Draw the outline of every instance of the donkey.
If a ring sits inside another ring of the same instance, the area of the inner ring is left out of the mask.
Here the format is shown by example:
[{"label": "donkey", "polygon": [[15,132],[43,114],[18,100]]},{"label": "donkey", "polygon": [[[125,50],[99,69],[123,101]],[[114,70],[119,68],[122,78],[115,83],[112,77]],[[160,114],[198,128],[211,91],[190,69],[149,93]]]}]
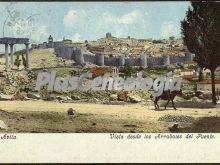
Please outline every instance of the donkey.
[{"label": "donkey", "polygon": [[[179,91],[175,90],[174,91],[166,90],[168,91],[163,91],[163,92],[160,96],[156,96],[153,101],[154,101],[155,109],[159,109],[159,107],[158,103],[159,99],[168,100],[168,101],[165,106],[165,110],[170,101],[172,102],[172,105],[175,110],[176,110],[176,108],[173,101],[175,97],[175,96],[180,95],[182,95],[182,90],[180,89]],[[153,97],[151,94],[151,98]]]}]

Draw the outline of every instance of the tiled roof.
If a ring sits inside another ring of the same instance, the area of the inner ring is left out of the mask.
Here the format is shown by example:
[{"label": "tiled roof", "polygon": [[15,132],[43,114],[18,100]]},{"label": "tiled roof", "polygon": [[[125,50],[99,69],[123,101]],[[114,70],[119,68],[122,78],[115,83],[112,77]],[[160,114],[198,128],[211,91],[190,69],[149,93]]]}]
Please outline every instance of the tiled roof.
[{"label": "tiled roof", "polygon": [[112,68],[108,67],[94,67],[90,69],[90,72],[93,73],[94,76],[99,76],[104,74],[108,72],[111,72],[112,70]]},{"label": "tiled roof", "polygon": [[183,79],[192,79],[193,77],[193,75],[185,75],[181,76]]},{"label": "tiled roof", "polygon": [[183,64],[196,64],[196,62],[192,61],[184,61]]},{"label": "tiled roof", "polygon": [[[201,84],[211,84],[211,82],[212,84],[211,79],[207,79],[209,80],[204,80],[197,83]],[[220,84],[220,79],[216,79],[215,82],[215,84]]]}]

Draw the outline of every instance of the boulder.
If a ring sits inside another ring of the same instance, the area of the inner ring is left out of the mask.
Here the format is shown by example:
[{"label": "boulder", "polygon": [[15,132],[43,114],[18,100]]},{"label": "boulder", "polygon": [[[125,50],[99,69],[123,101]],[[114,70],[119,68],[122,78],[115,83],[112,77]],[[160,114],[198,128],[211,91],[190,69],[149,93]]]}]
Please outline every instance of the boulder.
[{"label": "boulder", "polygon": [[0,71],[0,77],[6,77],[6,75],[4,71]]},{"label": "boulder", "polygon": [[71,116],[76,116],[76,112],[73,108],[69,108],[67,111],[67,114]]},{"label": "boulder", "polygon": [[179,102],[186,100],[185,99],[181,97],[177,96],[176,96],[174,100],[174,101]]},{"label": "boulder", "polygon": [[63,96],[56,96],[56,99],[59,100],[67,100],[67,98]]},{"label": "boulder", "polygon": [[50,101],[56,100],[56,96],[53,94],[51,94],[48,99]]},{"label": "boulder", "polygon": [[197,90],[195,93],[195,94],[197,97],[203,94],[204,92],[205,94],[205,92],[201,90]]},{"label": "boulder", "polygon": [[118,97],[116,94],[112,94],[111,96],[110,94],[110,100],[113,101],[117,101]]},{"label": "boulder", "polygon": [[0,94],[0,100],[12,100],[13,96],[9,95]]},{"label": "boulder", "polygon": [[68,96],[65,98],[68,100],[72,100],[72,98]]},{"label": "boulder", "polygon": [[171,132],[174,132],[178,130],[179,129],[178,124],[179,123],[174,123],[172,127],[168,127]]},{"label": "boulder", "polygon": [[0,131],[2,129],[3,130],[7,130],[8,128],[6,124],[1,120],[0,121]]},{"label": "boulder", "polygon": [[28,97],[24,97],[24,100],[32,100]]},{"label": "boulder", "polygon": [[193,97],[192,100],[192,102],[202,102],[200,101],[202,100],[197,97]]},{"label": "boulder", "polygon": [[203,99],[203,96],[201,95],[198,96],[199,99]]},{"label": "boulder", "polygon": [[117,94],[117,97],[118,101],[128,101],[129,96],[128,93],[129,92],[124,91],[126,92],[121,92]]},{"label": "boulder", "polygon": [[207,100],[208,99],[212,99],[212,93],[210,92],[206,92],[204,93],[201,95],[200,95],[202,99]]},{"label": "boulder", "polygon": [[141,102],[141,98],[138,96],[129,96],[130,102],[133,103],[137,103]]},{"label": "boulder", "polygon": [[31,93],[27,93],[27,97],[33,99],[40,99],[41,98],[39,94]]},{"label": "boulder", "polygon": [[100,100],[96,98],[91,99],[96,102],[98,102]]},{"label": "boulder", "polygon": [[25,96],[21,93],[20,92],[16,92],[12,99],[13,100],[22,100],[20,101],[25,100]]},{"label": "boulder", "polygon": [[72,95],[71,98],[73,100],[79,100],[82,99],[78,96],[76,96]]}]

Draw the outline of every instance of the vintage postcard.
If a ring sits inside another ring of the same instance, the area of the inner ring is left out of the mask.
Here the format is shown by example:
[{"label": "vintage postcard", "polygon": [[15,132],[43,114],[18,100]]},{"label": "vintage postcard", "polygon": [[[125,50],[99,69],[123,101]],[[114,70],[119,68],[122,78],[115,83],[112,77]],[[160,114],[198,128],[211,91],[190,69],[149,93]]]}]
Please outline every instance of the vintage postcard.
[{"label": "vintage postcard", "polygon": [[[219,162],[220,149],[216,149],[220,139],[220,84],[220,2],[174,2],[137,2],[133,1],[123,2],[63,2],[0,2],[0,145],[3,152],[0,155],[0,162],[91,162],[185,162],[198,162],[205,158],[204,162]],[[14,151],[14,155],[9,154]]]}]

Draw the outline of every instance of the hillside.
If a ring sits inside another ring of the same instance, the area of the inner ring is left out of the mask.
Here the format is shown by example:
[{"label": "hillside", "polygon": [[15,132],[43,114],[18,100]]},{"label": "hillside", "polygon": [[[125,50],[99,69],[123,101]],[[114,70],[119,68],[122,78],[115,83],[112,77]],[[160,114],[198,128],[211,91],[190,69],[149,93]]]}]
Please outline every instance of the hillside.
[{"label": "hillside", "polygon": [[[54,49],[53,48],[50,48],[46,49],[36,49],[30,50],[29,54],[30,66],[32,68],[46,68],[61,67],[65,65],[68,66],[75,62],[70,60],[65,60],[65,61],[61,58],[56,56],[54,53]],[[5,57],[3,56],[4,57],[0,57],[0,69],[3,70],[5,66]],[[20,69],[23,68],[22,63],[21,61],[21,66],[19,67]],[[18,55],[20,55],[19,59],[22,59],[21,54]],[[16,59],[16,55],[14,55],[14,60]],[[9,63],[10,61],[10,56],[9,58]],[[15,68],[17,68],[16,65]]]}]

